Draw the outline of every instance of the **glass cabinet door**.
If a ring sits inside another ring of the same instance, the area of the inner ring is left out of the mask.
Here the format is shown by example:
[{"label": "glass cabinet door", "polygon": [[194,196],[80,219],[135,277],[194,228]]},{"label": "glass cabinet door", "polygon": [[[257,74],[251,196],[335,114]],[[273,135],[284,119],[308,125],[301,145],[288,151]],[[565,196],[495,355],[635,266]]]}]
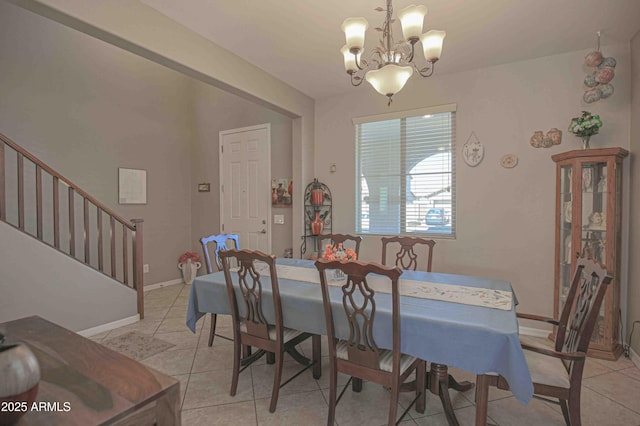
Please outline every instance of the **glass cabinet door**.
[{"label": "glass cabinet door", "polygon": [[572,261],[575,257],[572,248],[572,221],[573,209],[572,188],[573,168],[571,165],[561,166],[560,177],[560,198],[561,202],[560,215],[560,246],[559,273],[560,287],[559,296],[560,302],[559,304],[558,317],[562,309],[571,284],[572,272]]},{"label": "glass cabinet door", "polygon": [[582,216],[581,245],[580,252],[581,256],[596,260],[607,269],[605,248],[606,244],[607,220],[606,214],[608,193],[607,192],[607,162],[599,162],[597,163],[582,163],[582,206],[581,210]]}]

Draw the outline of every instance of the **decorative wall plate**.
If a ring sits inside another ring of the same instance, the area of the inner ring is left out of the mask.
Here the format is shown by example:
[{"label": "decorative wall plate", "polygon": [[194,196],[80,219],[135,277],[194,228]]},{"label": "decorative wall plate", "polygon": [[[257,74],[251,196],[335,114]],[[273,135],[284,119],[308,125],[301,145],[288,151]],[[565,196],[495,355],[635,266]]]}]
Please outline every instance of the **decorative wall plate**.
[{"label": "decorative wall plate", "polygon": [[472,167],[476,166],[482,161],[484,154],[484,147],[477,137],[473,131],[472,132],[466,142],[463,146],[462,153],[463,158],[466,164]]},{"label": "decorative wall plate", "polygon": [[514,154],[506,154],[501,158],[500,163],[502,167],[507,168],[514,168],[518,163],[518,157]]}]

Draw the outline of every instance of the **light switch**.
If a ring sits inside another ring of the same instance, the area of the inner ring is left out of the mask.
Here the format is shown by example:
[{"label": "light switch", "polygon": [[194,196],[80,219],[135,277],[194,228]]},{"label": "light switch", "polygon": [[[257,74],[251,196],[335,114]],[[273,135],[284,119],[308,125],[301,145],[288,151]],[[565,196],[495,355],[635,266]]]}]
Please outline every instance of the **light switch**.
[{"label": "light switch", "polygon": [[276,214],[275,216],[274,214],[274,224],[284,224],[284,215],[280,215]]}]

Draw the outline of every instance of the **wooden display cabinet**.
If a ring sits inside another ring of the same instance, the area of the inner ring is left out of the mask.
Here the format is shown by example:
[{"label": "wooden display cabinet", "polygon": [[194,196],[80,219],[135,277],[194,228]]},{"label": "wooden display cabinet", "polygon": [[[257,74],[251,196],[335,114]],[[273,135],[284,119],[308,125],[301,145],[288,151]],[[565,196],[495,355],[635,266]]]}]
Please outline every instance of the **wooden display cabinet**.
[{"label": "wooden display cabinet", "polygon": [[574,259],[579,255],[597,260],[605,267],[613,279],[606,293],[594,331],[588,354],[593,357],[612,360],[617,359],[623,351],[619,340],[620,294],[621,207],[622,195],[622,162],[629,152],[621,148],[604,148],[598,149],[576,150],[553,155],[552,158],[556,165],[556,232],[554,303],[554,317],[558,318],[563,307],[575,268]]}]

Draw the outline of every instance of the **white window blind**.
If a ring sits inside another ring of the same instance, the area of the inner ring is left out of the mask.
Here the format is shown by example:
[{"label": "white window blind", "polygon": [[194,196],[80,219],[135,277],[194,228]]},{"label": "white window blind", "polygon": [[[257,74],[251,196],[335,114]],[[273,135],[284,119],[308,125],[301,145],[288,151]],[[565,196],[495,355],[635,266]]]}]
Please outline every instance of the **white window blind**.
[{"label": "white window blind", "polygon": [[407,112],[405,116],[398,117],[396,112],[392,118],[376,117],[354,120],[356,126],[357,207],[356,218],[357,232],[365,234],[393,235],[404,234],[418,234],[422,236],[455,237],[455,104],[428,110]]}]

